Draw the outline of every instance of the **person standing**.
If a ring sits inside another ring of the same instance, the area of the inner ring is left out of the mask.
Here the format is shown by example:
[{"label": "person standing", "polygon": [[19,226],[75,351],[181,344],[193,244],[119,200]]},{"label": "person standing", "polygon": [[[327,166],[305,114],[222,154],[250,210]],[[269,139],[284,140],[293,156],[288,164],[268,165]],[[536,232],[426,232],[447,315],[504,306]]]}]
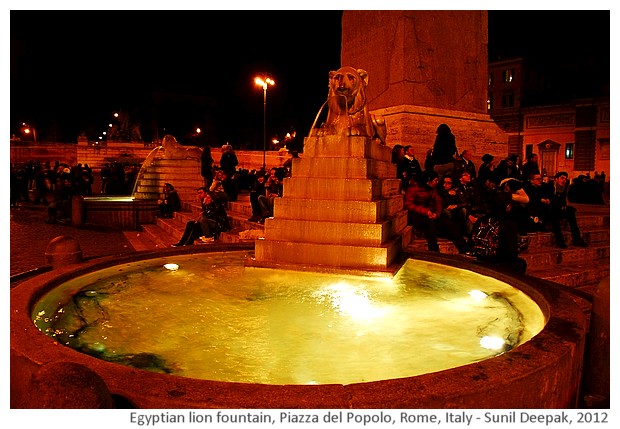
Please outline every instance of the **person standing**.
[{"label": "person standing", "polygon": [[455,169],[453,172],[454,177],[460,177],[464,171],[468,172],[472,180],[475,180],[477,175],[476,168],[472,160],[473,156],[470,150],[465,149],[467,150],[463,150],[460,156],[455,163]]},{"label": "person standing", "polygon": [[490,154],[485,154],[481,157],[482,163],[478,170],[477,180],[480,185],[484,185],[487,180],[489,180],[497,184],[498,183],[495,171],[494,156]]},{"label": "person standing", "polygon": [[415,180],[416,176],[422,172],[421,167],[419,161],[416,159],[414,147],[410,145],[404,146],[404,157],[402,161],[404,174],[403,176],[405,180],[402,181],[402,189],[406,191],[407,187],[408,187],[411,180]]},{"label": "person standing", "polygon": [[434,170],[438,173],[439,177],[442,177],[446,174],[453,171],[454,167],[454,163],[458,153],[455,137],[450,128],[447,124],[440,124],[436,131],[436,136],[431,155]]},{"label": "person standing", "polygon": [[238,159],[231,145],[227,143],[227,144],[223,146],[223,151],[222,155],[220,159],[220,168],[225,172],[228,177],[233,178],[236,172],[236,168],[238,164]]},{"label": "person standing", "polygon": [[[392,154],[391,161],[396,167],[396,177],[401,180],[402,185],[405,185],[405,181],[403,173],[404,171],[404,157],[405,153],[404,146],[397,143],[392,149]],[[401,186],[401,191],[404,191],[404,186]]]},{"label": "person standing", "polygon": [[213,179],[213,163],[214,161],[211,154],[210,146],[207,144],[204,145],[201,155],[201,175],[204,180],[204,185],[206,189],[209,189],[212,183]]},{"label": "person standing", "polygon": [[521,169],[522,176],[524,180],[530,180],[533,174],[540,175],[541,173],[538,163],[538,154],[532,153],[528,155],[526,162],[523,165]]}]

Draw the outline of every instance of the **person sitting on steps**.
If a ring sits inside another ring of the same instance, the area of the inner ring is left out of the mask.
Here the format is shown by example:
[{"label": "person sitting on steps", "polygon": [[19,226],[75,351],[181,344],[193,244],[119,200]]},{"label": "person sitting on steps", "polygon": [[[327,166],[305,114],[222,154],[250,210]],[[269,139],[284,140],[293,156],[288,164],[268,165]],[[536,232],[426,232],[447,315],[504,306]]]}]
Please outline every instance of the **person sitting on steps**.
[{"label": "person sitting on steps", "polygon": [[404,206],[408,211],[408,224],[414,227],[415,229],[423,232],[426,240],[429,251],[439,252],[440,248],[437,240],[438,236],[446,237],[454,243],[461,255],[467,253],[467,244],[460,232],[458,225],[451,220],[448,216],[443,213],[443,204],[436,188],[439,181],[437,172],[433,170],[429,170],[420,174],[412,180],[405,194]]},{"label": "person sitting on steps", "polygon": [[280,178],[277,174],[271,174],[268,178],[265,185],[265,195],[258,195],[258,202],[262,209],[262,214],[259,223],[263,224],[266,218],[273,216],[274,204],[274,199],[282,197],[283,193],[283,185]]},{"label": "person sitting on steps", "polygon": [[555,176],[552,192],[550,196],[551,214],[550,222],[555,239],[556,245],[561,248],[568,248],[564,238],[561,227],[561,220],[565,218],[568,222],[572,238],[572,245],[586,248],[588,245],[582,237],[576,218],[576,208],[572,206],[567,205],[568,186],[568,172],[558,172]]},{"label": "person sitting on steps", "polygon": [[165,183],[163,189],[163,196],[161,200],[159,200],[159,216],[162,218],[172,218],[174,212],[177,212],[181,210],[181,201],[179,196],[176,190],[173,185],[169,183]]},{"label": "person sitting on steps", "polygon": [[221,233],[231,229],[228,217],[222,200],[214,197],[214,195],[203,187],[197,188],[198,197],[201,202],[202,208],[201,214],[198,219],[187,222],[183,235],[179,242],[173,245],[173,247],[192,245],[196,239],[204,236],[208,238],[213,237],[214,241],[218,240]]},{"label": "person sitting on steps", "polygon": [[265,187],[266,183],[266,178],[264,170],[260,170],[254,175],[256,176],[254,182],[252,189],[250,193],[250,201],[252,209],[252,216],[247,220],[250,222],[258,222],[262,219],[262,215],[263,209],[258,201],[260,195],[266,195],[266,191]]}]

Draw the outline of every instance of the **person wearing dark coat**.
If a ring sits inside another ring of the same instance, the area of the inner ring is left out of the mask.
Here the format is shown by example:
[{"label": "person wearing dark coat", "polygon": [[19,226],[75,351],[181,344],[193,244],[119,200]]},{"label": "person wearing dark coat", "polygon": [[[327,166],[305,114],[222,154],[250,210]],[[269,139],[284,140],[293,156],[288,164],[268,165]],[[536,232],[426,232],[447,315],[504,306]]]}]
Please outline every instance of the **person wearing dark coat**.
[{"label": "person wearing dark coat", "polygon": [[236,172],[236,168],[238,164],[238,159],[231,145],[227,144],[223,146],[223,151],[222,155],[220,159],[220,168],[226,173],[228,177],[232,178]]},{"label": "person wearing dark coat", "polygon": [[266,176],[264,170],[259,170],[256,174],[255,181],[253,185],[252,189],[250,193],[250,201],[252,209],[252,216],[247,220],[250,222],[259,222],[262,217],[263,210],[259,202],[259,196],[266,196]]},{"label": "person wearing dark coat", "polygon": [[460,177],[463,171],[467,171],[469,174],[472,180],[475,180],[477,176],[476,168],[472,160],[473,156],[470,150],[465,149],[461,154],[459,158],[454,163],[455,167],[453,173],[453,177]]},{"label": "person wearing dark coat", "polygon": [[434,170],[438,173],[439,177],[443,177],[444,175],[453,171],[455,159],[458,157],[458,152],[455,137],[450,128],[447,124],[440,124],[436,131],[436,136],[432,151],[431,157]]},{"label": "person wearing dark coat", "polygon": [[181,210],[181,201],[177,191],[176,190],[173,185],[169,183],[165,183],[163,190],[163,197],[159,203],[159,211],[160,217],[165,218],[172,218],[174,212],[177,212]]},{"label": "person wearing dark coat", "polygon": [[478,170],[477,180],[480,185],[484,185],[487,180],[489,180],[497,184],[500,182],[497,179],[495,171],[494,156],[490,154],[486,154],[481,157],[482,163]]},{"label": "person wearing dark coat", "polygon": [[527,213],[525,205],[530,200],[517,179],[505,179],[498,189],[494,189],[494,182],[486,180],[486,186],[491,186],[485,198],[490,204],[486,205],[487,210],[478,213],[470,235],[470,243],[473,255],[479,260],[493,263],[509,271],[520,274],[525,274],[527,267],[527,262],[519,256],[522,247],[527,247],[528,240],[527,235],[523,236],[523,222]]},{"label": "person wearing dark coat", "polygon": [[201,155],[201,175],[204,180],[204,185],[206,189],[209,189],[212,183],[213,179],[213,163],[214,161],[211,154],[211,150],[208,144],[206,144],[203,149]]},{"label": "person wearing dark coat", "polygon": [[413,179],[415,181],[416,176],[422,172],[422,170],[419,162],[415,156],[415,151],[412,145],[408,145],[404,147],[404,155],[400,165],[399,165],[398,169],[400,169],[401,173],[402,190],[405,191]]},{"label": "person wearing dark coat", "polygon": [[569,185],[568,180],[568,173],[564,172],[558,172],[555,176],[553,187],[553,192],[550,197],[551,211],[551,224],[557,247],[563,248],[567,247],[561,228],[561,220],[565,219],[568,221],[572,238],[572,244],[581,247],[587,247],[587,244],[582,237],[576,218],[576,208],[567,204],[567,198]]},{"label": "person wearing dark coat", "polygon": [[179,242],[172,245],[175,247],[193,245],[194,241],[201,237],[213,238],[214,242],[218,240],[221,233],[231,229],[230,222],[223,201],[217,198],[203,187],[197,189],[199,201],[201,201],[202,209],[200,217],[196,220],[187,221],[184,232]]},{"label": "person wearing dark coat", "polygon": [[521,168],[522,178],[527,181],[531,178],[531,176],[535,174],[540,175],[541,173],[538,163],[538,155],[534,153],[528,154],[528,156],[526,161]]}]

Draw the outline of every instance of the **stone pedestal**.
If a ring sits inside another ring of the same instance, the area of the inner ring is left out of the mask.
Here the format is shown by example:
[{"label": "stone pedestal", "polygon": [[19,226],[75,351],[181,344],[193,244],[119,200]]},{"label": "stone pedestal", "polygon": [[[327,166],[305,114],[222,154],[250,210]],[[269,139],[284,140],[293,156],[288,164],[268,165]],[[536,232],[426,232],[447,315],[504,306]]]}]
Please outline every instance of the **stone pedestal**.
[{"label": "stone pedestal", "polygon": [[323,136],[305,138],[304,156],[293,160],[292,177],[285,179],[283,197],[275,200],[273,217],[265,220],[265,238],[256,242],[255,259],[247,263],[251,266],[287,268],[300,270],[329,271],[393,275],[400,266],[400,257],[403,246],[410,241],[411,228],[407,226],[407,212],[403,208],[403,199],[399,190],[400,182],[396,177],[395,165],[391,164],[391,147],[373,142],[368,137]]},{"label": "stone pedestal", "polygon": [[476,166],[480,166],[482,154],[489,153],[500,159],[508,155],[508,136],[490,119],[487,109],[488,69],[487,53],[488,35],[487,11],[411,10],[353,10],[343,12],[341,64],[363,69],[368,72],[369,80],[366,91],[368,106],[371,113],[383,116],[386,122],[388,133],[386,141],[388,145],[413,145],[418,159],[423,163],[427,150],[433,145],[438,125],[446,123],[455,135],[459,152],[469,148],[473,153]]}]

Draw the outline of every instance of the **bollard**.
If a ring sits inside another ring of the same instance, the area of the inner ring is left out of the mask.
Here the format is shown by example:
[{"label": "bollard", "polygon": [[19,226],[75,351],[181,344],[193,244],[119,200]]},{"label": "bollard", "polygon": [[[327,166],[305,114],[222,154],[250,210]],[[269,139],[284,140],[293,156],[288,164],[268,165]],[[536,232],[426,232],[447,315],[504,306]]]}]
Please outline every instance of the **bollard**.
[{"label": "bollard", "polygon": [[58,236],[50,241],[47,246],[45,253],[46,261],[54,269],[62,267],[66,265],[75,264],[82,261],[83,256],[81,248],[77,240],[71,237],[65,236]]},{"label": "bollard", "polygon": [[32,382],[32,392],[37,392],[27,399],[24,408],[54,409],[106,409],[115,408],[114,402],[110,392],[105,382],[95,371],[81,364],[70,362],[52,362],[44,365],[35,373]]}]

